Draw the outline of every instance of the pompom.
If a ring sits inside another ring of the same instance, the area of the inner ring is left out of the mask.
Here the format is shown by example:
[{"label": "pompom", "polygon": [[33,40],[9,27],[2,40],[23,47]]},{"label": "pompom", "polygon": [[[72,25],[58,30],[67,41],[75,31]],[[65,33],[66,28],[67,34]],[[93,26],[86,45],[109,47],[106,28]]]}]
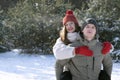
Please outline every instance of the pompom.
[{"label": "pompom", "polygon": [[71,10],[67,10],[66,13],[68,15],[73,15],[73,11]]}]

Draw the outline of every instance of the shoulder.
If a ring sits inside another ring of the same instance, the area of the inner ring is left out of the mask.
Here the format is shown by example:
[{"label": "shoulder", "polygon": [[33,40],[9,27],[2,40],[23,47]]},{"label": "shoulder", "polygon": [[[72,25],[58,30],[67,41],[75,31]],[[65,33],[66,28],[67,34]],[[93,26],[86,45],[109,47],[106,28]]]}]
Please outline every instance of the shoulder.
[{"label": "shoulder", "polygon": [[97,41],[97,45],[102,46],[102,42]]},{"label": "shoulder", "polygon": [[60,37],[56,40],[56,43],[63,43],[63,42]]}]

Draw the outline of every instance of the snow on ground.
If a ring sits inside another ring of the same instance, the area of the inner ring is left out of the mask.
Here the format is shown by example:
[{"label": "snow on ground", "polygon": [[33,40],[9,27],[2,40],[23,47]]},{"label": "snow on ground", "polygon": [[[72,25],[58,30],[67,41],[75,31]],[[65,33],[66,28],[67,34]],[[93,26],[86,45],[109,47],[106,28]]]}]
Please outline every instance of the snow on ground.
[{"label": "snow on ground", "polygon": [[[17,54],[20,52],[16,52],[15,50],[10,52],[0,54],[0,80],[55,80],[55,74],[54,69],[55,59],[53,55],[33,55]],[[113,68],[112,76],[112,80],[120,80],[120,63],[114,63]]]}]

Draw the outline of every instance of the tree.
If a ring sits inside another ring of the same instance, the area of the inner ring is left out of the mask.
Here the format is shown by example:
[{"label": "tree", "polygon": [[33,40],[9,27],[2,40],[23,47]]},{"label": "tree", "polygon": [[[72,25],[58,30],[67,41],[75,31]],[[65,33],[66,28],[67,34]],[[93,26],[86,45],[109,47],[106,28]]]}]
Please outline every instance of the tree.
[{"label": "tree", "polygon": [[[114,40],[116,37],[120,38],[119,33],[120,35],[120,30],[119,32],[120,26],[119,28],[120,24],[120,16],[119,12],[120,14],[119,8],[120,10],[120,4],[119,6],[120,1],[118,0],[90,0],[90,3],[89,1],[88,6],[89,8],[85,10],[82,10],[76,9],[75,12],[78,18],[80,23],[84,21],[86,18],[91,17],[95,18],[97,20],[99,28],[100,41],[108,41],[112,42],[113,46],[115,44]],[[115,47],[115,49],[119,49],[120,48],[119,43],[120,43],[118,40],[118,44]]]},{"label": "tree", "polygon": [[14,47],[12,48],[20,48],[30,50],[33,54],[33,51],[37,52],[42,51],[44,53],[48,51],[52,51],[52,46],[55,41],[58,34],[56,34],[60,28],[61,27],[60,24],[63,13],[56,13],[58,8],[59,8],[59,11],[65,11],[66,8],[62,8],[67,6],[62,4],[57,7],[55,7],[59,5],[54,5],[57,3],[48,2],[46,3],[47,0],[41,0],[37,2],[30,2],[33,0],[27,0],[22,3],[23,2],[19,2],[14,8],[9,8],[7,14],[8,14],[8,18],[4,20],[5,24],[4,25],[6,31],[6,35],[8,35],[6,39],[6,41],[11,42],[9,43],[14,44]]}]

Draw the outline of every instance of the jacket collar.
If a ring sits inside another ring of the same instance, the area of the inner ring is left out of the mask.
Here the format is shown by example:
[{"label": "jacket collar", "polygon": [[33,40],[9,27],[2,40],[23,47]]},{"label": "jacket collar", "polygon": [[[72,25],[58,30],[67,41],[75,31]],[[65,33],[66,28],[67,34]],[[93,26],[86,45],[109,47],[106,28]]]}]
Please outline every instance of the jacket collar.
[{"label": "jacket collar", "polygon": [[95,44],[99,41],[95,39],[94,39],[90,41],[89,41],[85,39],[83,40],[82,41],[83,45],[90,46],[96,45]]}]

